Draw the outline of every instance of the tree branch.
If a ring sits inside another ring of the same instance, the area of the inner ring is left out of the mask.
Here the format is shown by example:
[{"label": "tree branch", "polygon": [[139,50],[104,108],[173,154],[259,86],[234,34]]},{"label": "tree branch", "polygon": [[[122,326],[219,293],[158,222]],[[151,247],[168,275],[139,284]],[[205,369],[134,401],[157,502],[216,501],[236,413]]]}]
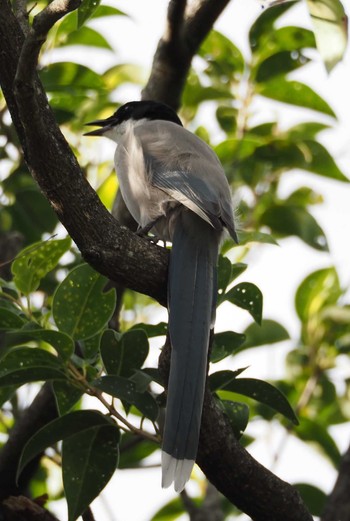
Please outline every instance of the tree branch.
[{"label": "tree branch", "polygon": [[182,93],[191,64],[192,60],[200,45],[212,28],[214,23],[227,5],[230,0],[198,0],[191,3],[183,13],[186,3],[184,0],[172,0],[169,4],[167,26],[163,36],[159,42],[154,58],[150,77],[147,84],[142,92],[142,98],[159,100],[171,106],[176,110],[180,107]]},{"label": "tree branch", "polygon": [[350,488],[350,445],[340,462],[339,473],[333,489],[327,500],[321,520],[322,521],[333,521],[337,520],[342,521],[350,521],[350,496],[349,492]]}]

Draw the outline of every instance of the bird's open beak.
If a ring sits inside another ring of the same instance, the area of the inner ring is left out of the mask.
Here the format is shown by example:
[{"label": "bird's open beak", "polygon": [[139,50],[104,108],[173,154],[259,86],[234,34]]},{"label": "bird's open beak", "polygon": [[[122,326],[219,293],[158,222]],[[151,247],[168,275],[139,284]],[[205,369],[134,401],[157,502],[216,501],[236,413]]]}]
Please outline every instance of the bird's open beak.
[{"label": "bird's open beak", "polygon": [[85,124],[85,125],[90,126],[96,126],[101,127],[101,128],[82,134],[85,136],[103,136],[105,132],[109,130],[113,125],[112,117],[108,117],[110,118],[100,120],[96,120]]}]

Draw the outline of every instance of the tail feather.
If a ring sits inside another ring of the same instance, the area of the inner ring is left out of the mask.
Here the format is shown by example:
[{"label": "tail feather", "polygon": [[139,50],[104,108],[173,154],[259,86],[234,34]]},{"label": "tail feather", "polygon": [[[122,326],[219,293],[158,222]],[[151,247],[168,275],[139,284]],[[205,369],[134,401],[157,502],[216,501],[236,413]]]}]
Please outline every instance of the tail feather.
[{"label": "tail feather", "polygon": [[169,330],[172,349],[165,425],[163,439],[162,455],[163,487],[170,486],[173,481],[177,491],[182,490],[190,476],[197,452],[205,385],[210,329],[215,307],[216,285],[216,266],[220,233],[191,211],[184,209],[176,219],[169,270]]}]

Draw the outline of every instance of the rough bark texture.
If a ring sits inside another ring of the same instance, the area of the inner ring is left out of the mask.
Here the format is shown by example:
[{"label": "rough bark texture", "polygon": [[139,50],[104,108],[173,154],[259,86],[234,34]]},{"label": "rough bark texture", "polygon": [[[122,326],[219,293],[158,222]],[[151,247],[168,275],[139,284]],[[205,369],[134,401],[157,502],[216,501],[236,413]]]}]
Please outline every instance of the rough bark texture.
[{"label": "rough bark texture", "polygon": [[[25,38],[8,0],[0,0],[0,82],[22,145],[26,161],[31,173],[86,260],[97,270],[117,283],[151,296],[164,304],[166,299],[168,255],[166,251],[136,236],[118,223],[106,210],[84,176],[69,146],[58,127],[35,69],[38,53],[48,30],[60,17],[77,7],[79,0],[54,0],[38,17]],[[237,442],[221,410],[217,407],[214,397],[207,391],[205,401],[198,459],[199,464],[212,483],[231,501],[257,521],[308,521],[312,520],[296,491],[259,464]],[[156,53],[150,79],[143,93],[143,97],[164,101],[175,107],[179,106],[182,91],[192,58],[198,47],[229,0],[197,0],[189,8],[184,0],[172,0],[169,4],[168,26]],[[5,480],[6,461],[11,460],[10,443],[4,447],[0,461],[0,477]],[[37,414],[41,422],[49,421],[46,414],[34,401],[27,414]],[[169,345],[163,351],[161,366],[164,375],[169,366]],[[13,433],[14,453],[16,458],[24,440]],[[51,399],[48,389],[44,386],[45,400]],[[56,414],[51,403],[50,414]]]}]

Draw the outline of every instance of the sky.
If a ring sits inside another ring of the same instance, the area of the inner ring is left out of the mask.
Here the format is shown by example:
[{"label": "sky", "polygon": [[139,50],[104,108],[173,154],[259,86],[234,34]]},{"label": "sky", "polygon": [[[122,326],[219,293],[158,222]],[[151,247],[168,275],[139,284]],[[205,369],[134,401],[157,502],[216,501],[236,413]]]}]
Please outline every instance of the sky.
[{"label": "sky", "polygon": [[[325,231],[330,244],[330,254],[316,252],[296,238],[291,238],[282,242],[280,247],[260,245],[248,259],[249,267],[244,276],[244,280],[253,282],[260,287],[264,295],[264,317],[279,320],[286,326],[292,337],[296,340],[298,322],[293,306],[293,292],[306,275],[319,268],[335,265],[339,272],[343,287],[350,287],[349,257],[350,249],[350,234],[347,229],[350,218],[350,187],[298,171],[287,175],[280,188],[283,196],[304,184],[323,194],[325,203],[312,209],[312,213]],[[168,0],[115,0],[112,5],[132,15],[130,19],[116,18],[111,25],[105,26],[103,19],[98,21],[96,26],[107,35],[116,50],[116,56],[110,56],[111,63],[100,62],[101,68],[124,62],[139,63],[146,68],[150,67],[157,42],[162,33]],[[141,473],[133,471],[118,471],[102,495],[92,507],[97,518],[106,521],[148,521],[159,507],[176,495],[170,490],[161,490],[160,485],[160,469],[156,467]],[[306,480],[321,486],[328,492],[336,476],[333,467],[316,457],[312,448],[307,449],[293,437],[285,439],[283,431],[275,421],[271,427],[259,422],[255,422],[248,432],[259,434],[260,441],[252,446],[251,451],[254,457],[270,468],[279,449],[283,445],[282,457],[274,464],[274,469],[281,478],[294,482]],[[350,104],[349,100],[350,84],[350,54],[349,49],[344,59],[328,76],[320,58],[316,56],[315,63],[308,65],[295,75],[295,79],[306,82],[328,101],[339,117],[333,129],[324,133],[320,139],[328,148],[345,174],[350,177]],[[237,0],[230,3],[216,24],[216,28],[232,39],[241,50],[248,54],[247,31],[253,20],[262,12],[259,0]],[[240,354],[234,366],[250,365],[247,376],[261,378],[277,377],[282,375],[284,357],[290,345],[287,341],[278,351],[255,350]],[[278,114],[282,125],[288,126],[300,120],[300,112],[276,105],[267,108],[261,104],[256,107],[258,117],[263,119]],[[226,330],[230,322],[235,321],[239,324],[235,329],[239,331],[244,329],[249,321],[245,314],[228,305],[219,310],[216,331]],[[300,5],[297,9],[293,9],[284,20],[289,25],[295,23],[310,26],[305,6]],[[137,87],[127,87],[118,92],[118,101],[123,102],[139,98],[140,92]],[[344,450],[350,438],[350,426],[338,428],[335,434],[340,447]],[[350,362],[337,369],[342,376],[350,377]],[[190,484],[189,491],[196,493],[196,485]],[[131,497],[131,491],[136,488],[135,501]],[[111,162],[114,155],[111,148]]]}]

